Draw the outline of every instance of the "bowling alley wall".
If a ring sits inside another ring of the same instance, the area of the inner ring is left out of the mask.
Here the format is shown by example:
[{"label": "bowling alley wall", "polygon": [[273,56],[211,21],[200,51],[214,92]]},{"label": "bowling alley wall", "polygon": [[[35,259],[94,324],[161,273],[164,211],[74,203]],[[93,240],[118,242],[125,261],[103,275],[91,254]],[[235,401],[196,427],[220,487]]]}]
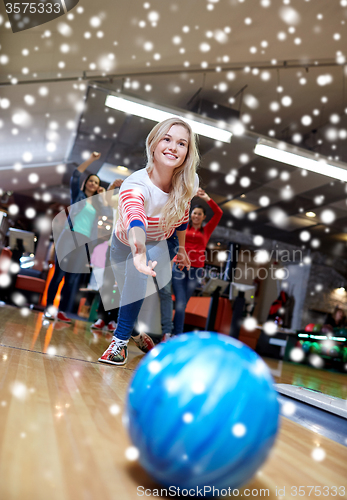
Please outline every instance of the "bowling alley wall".
[{"label": "bowling alley wall", "polygon": [[[346,277],[347,263],[344,259],[334,259],[333,263],[328,257],[326,263],[318,263],[313,260],[311,267],[307,288],[306,296],[303,308],[302,325],[303,326],[311,322],[316,323],[323,321],[327,313],[332,313],[337,304],[347,313],[347,281]],[[322,261],[321,255],[314,255],[313,258]]]}]

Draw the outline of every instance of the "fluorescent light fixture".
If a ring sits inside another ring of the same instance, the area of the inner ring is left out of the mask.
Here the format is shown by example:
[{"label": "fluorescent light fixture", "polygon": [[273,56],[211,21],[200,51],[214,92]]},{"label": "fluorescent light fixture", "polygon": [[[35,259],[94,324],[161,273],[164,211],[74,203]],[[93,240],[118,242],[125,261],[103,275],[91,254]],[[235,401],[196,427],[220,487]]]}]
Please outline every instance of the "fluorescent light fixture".
[{"label": "fluorescent light fixture", "polygon": [[260,140],[256,146],[254,152],[259,155],[270,159],[310,171],[333,178],[346,182],[347,182],[347,165],[338,163],[334,165],[328,162],[327,158],[321,157],[318,159],[313,159],[313,155],[301,149],[295,149],[287,150],[286,148],[291,146],[283,142],[277,143],[270,141]]},{"label": "fluorescent light fixture", "polygon": [[231,142],[232,133],[226,130],[181,115],[177,112],[168,108],[158,108],[135,99],[130,99],[113,95],[108,95],[106,98],[105,105],[109,107],[125,113],[130,114],[151,120],[156,122],[160,122],[169,118],[178,117],[187,122],[191,127],[194,133],[219,141],[227,143]]},{"label": "fluorescent light fixture", "polygon": [[316,214],[314,212],[310,211],[308,212],[306,212],[306,216],[309,217],[314,218],[312,217],[316,217]]},{"label": "fluorescent light fixture", "polygon": [[123,166],[119,166],[115,167],[115,166],[106,162],[102,165],[102,166],[98,172],[98,176],[103,182],[112,183],[116,177],[117,178],[126,179],[132,172],[133,171],[128,168]]},{"label": "fluorescent light fixture", "polygon": [[[21,170],[31,168],[31,169],[38,168],[62,165],[63,163],[63,166],[66,162],[64,160],[60,162],[55,162],[39,163],[41,164],[35,163],[21,163]],[[0,171],[10,170],[14,170],[14,165],[9,165],[11,166],[0,166]]]}]

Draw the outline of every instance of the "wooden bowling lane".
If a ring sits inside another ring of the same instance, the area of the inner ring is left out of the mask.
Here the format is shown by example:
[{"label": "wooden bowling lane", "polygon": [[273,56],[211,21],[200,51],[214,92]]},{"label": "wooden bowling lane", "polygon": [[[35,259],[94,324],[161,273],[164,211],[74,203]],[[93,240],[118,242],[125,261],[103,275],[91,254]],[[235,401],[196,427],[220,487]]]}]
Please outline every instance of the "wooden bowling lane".
[{"label": "wooden bowling lane", "polygon": [[[281,497],[287,499],[296,497],[313,498],[320,496],[342,498],[347,498],[347,448],[313,432],[305,429],[300,425],[282,417],[279,436],[268,460],[252,480],[246,487],[250,489],[269,489],[271,493],[269,497],[281,500]],[[302,486],[301,491],[299,496],[299,486]]]},{"label": "wooden bowling lane", "polygon": [[[66,359],[18,349],[1,347],[0,352],[0,375],[1,385],[0,408],[0,498],[4,500],[20,499],[31,500],[65,499],[130,498],[127,491],[132,491],[131,482],[123,471],[125,464],[124,453],[129,444],[121,422],[121,411],[128,381],[132,371],[76,360]],[[113,494],[116,484],[120,496]]]},{"label": "wooden bowling lane", "polygon": [[[108,346],[112,338],[111,332],[99,332],[90,329],[91,323],[80,320],[73,320],[71,325],[58,321],[52,321],[45,319],[42,312],[30,311],[29,316],[23,316],[20,309],[10,306],[0,307],[0,345],[6,346],[43,353],[51,356],[62,356],[66,358],[95,362]],[[129,352],[129,359],[138,356],[140,352],[131,341]]]},{"label": "wooden bowling lane", "polygon": [[[137,463],[126,459],[126,451],[131,445],[122,424],[122,415],[127,388],[134,369],[142,358],[142,354],[134,345],[130,346],[129,363],[124,367],[116,367],[94,362],[108,343],[102,336],[94,343],[86,329],[90,325],[80,324],[52,333],[49,343],[45,333],[35,331],[38,312],[23,319],[15,308],[6,308],[6,316],[1,308],[0,339],[0,500],[99,500],[138,499],[138,487],[160,490],[160,486],[153,482]],[[279,499],[285,487],[285,498],[294,498],[295,487],[302,486],[303,498],[316,498],[307,487],[315,486],[322,491],[322,496],[347,498],[345,495],[334,494],[333,486],[347,486],[347,448],[304,428],[283,417],[278,439],[267,461],[249,484],[240,490],[240,496],[264,496],[268,498]],[[269,367],[277,374],[277,380],[288,384],[297,374],[306,383],[312,377],[321,378],[320,385],[327,384],[325,372],[295,365],[268,360]],[[327,378],[332,380],[330,389],[343,380],[343,375],[330,373]],[[59,354],[59,345],[67,344],[66,356]],[[45,346],[56,346],[57,352],[44,352]],[[323,486],[330,488],[328,496],[323,493]],[[258,494],[246,492],[245,488],[257,490]],[[36,334],[35,346],[30,350],[31,343]],[[15,325],[10,336],[11,323]],[[76,353],[81,357],[67,356]],[[23,337],[16,337],[19,331]],[[323,459],[317,462],[315,456]]]},{"label": "wooden bowling lane", "polygon": [[271,359],[264,359],[270,369],[276,383],[290,384],[304,387],[327,394],[331,396],[347,400],[347,374],[338,372],[315,369],[307,365],[302,365]]}]

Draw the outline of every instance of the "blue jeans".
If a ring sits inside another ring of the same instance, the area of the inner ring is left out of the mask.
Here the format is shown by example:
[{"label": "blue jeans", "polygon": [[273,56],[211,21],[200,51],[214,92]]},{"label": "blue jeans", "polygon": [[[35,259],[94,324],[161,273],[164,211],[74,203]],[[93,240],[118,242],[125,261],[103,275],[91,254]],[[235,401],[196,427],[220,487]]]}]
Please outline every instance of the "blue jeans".
[{"label": "blue jeans", "polygon": [[[113,271],[121,294],[120,305],[117,328],[114,334],[118,339],[125,340],[129,340],[145,297],[153,293],[157,293],[157,287],[152,277],[139,272],[135,267],[133,263],[133,259],[130,247],[120,242],[114,234],[111,249],[111,262]],[[156,275],[156,281],[160,290],[169,283],[171,274],[171,266],[167,243],[165,240],[160,242],[146,242],[146,246],[147,260],[157,261],[157,265],[155,269]]]},{"label": "blue jeans", "polygon": [[186,306],[198,283],[198,280],[204,268],[199,268],[191,267],[189,271],[185,268],[182,271],[178,269],[176,264],[174,264],[172,275],[172,281],[175,298],[175,310],[173,334],[176,335],[183,333]]},{"label": "blue jeans", "polygon": [[[162,334],[169,333],[171,334],[172,330],[172,316],[173,312],[172,291],[172,280],[170,279],[169,283],[162,288],[158,292],[160,301],[161,319]],[[178,246],[179,244],[177,235],[175,230],[173,235],[167,240],[168,249],[169,253],[170,261],[177,255]]]},{"label": "blue jeans", "polygon": [[169,283],[158,291],[160,301],[161,321],[162,334],[169,333],[171,334],[172,330],[172,316],[173,312],[172,289],[172,280],[170,279]]}]

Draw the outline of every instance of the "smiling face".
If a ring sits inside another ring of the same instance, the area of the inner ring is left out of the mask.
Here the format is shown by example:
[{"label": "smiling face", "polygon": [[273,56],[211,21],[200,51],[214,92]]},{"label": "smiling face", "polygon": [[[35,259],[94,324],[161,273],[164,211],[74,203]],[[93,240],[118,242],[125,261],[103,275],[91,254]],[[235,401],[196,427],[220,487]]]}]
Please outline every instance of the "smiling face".
[{"label": "smiling face", "polygon": [[183,164],[187,156],[189,140],[189,133],[187,129],[180,125],[173,125],[160,141],[154,151],[154,156],[153,160],[155,165],[169,168],[173,170]]},{"label": "smiling face", "polygon": [[97,189],[99,188],[100,184],[99,178],[95,175],[91,175],[87,180],[86,182],[84,191],[87,196],[91,196],[97,193]]},{"label": "smiling face", "polygon": [[191,221],[194,228],[200,228],[202,224],[203,221],[206,217],[202,208],[197,207],[193,209],[193,210],[191,213]]}]

